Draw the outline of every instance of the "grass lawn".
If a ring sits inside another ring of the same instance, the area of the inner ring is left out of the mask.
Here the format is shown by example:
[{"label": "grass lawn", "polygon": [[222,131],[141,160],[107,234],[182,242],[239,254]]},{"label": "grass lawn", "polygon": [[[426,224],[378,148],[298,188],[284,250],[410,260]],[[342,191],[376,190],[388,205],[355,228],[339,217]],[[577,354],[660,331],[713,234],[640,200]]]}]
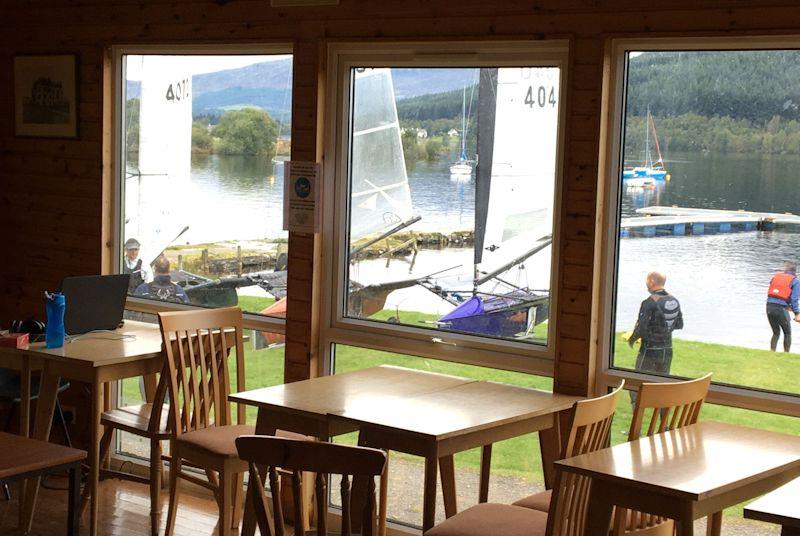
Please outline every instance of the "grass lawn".
[{"label": "grass lawn", "polygon": [[[794,393],[800,392],[800,356],[690,341],[675,340],[672,374],[688,377],[697,377],[711,371],[717,381]],[[549,378],[361,348],[338,345],[335,352],[335,371],[339,373],[385,364],[550,390],[553,381]],[[534,434],[508,440],[495,445],[492,463],[493,474],[506,474],[537,482],[542,481],[538,436]],[[800,435],[800,419],[796,418],[708,404],[703,409],[701,419],[716,420],[752,427]],[[246,353],[247,389],[283,383],[283,347],[254,350],[250,341]],[[629,398],[624,396],[618,408],[612,434],[612,443],[625,442],[632,413]],[[631,348],[618,335],[616,343],[615,366],[633,369],[637,349]],[[478,470],[480,462],[480,450],[476,449],[456,455],[457,466]],[[245,310],[258,311],[272,303],[273,299],[242,296],[239,303]],[[412,325],[434,320],[436,316],[413,312],[399,311],[401,322]],[[138,380],[125,380],[123,384],[123,394],[126,404],[139,399]],[[398,311],[381,311],[372,317],[381,321],[398,315]],[[255,422],[255,408],[248,408],[248,420]],[[741,507],[728,510],[727,514],[741,516]],[[354,434],[338,439],[345,442],[355,442]],[[539,326],[537,335],[545,336],[547,326]]]}]

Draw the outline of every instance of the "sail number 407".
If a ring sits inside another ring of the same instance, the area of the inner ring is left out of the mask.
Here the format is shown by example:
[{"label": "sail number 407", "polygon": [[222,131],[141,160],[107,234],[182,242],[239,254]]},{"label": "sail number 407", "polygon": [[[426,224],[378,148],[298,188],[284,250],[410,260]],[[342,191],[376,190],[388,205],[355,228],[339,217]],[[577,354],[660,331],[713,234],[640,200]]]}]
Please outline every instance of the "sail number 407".
[{"label": "sail number 407", "polygon": [[189,97],[189,79],[184,79],[172,84],[171,82],[166,91],[165,97],[167,101],[180,101]]},{"label": "sail number 407", "polygon": [[536,88],[533,86],[529,86],[525,98],[524,103],[532,108],[536,106],[543,108],[550,104],[554,108],[556,104],[555,88],[553,87],[548,88],[544,86],[540,86]]}]

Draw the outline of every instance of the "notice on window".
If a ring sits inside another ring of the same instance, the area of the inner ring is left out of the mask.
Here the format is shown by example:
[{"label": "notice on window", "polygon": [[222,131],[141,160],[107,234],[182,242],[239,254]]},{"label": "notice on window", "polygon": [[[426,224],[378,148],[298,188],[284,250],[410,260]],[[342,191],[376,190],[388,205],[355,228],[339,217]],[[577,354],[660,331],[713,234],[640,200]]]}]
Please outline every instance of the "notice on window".
[{"label": "notice on window", "polygon": [[284,230],[305,233],[314,233],[320,231],[319,213],[319,188],[321,173],[321,164],[314,162],[301,162],[291,161],[285,163],[284,178]]}]

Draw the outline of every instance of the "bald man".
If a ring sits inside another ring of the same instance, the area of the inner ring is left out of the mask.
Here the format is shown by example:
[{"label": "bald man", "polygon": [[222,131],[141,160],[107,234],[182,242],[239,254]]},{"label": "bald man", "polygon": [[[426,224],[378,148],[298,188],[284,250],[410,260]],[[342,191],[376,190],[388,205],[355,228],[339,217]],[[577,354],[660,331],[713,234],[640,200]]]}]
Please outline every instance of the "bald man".
[{"label": "bald man", "polygon": [[683,328],[683,319],[679,301],[665,290],[666,278],[665,274],[653,271],[647,275],[646,284],[650,296],[642,302],[640,308],[635,328],[628,342],[632,346],[637,340],[641,340],[641,345],[636,362],[636,370],[656,373],[665,375],[669,374],[673,354],[672,345],[672,331]]}]

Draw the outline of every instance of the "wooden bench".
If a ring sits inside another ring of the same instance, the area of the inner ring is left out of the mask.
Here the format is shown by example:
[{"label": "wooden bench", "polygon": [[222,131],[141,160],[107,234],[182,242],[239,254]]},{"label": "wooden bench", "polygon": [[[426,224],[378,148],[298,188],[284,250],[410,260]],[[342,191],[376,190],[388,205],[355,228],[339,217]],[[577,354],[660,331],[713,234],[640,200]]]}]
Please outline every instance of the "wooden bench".
[{"label": "wooden bench", "polygon": [[64,471],[69,471],[69,490],[67,536],[79,536],[80,517],[79,513],[81,464],[88,457],[85,451],[79,450],[11,434],[0,432],[0,484],[8,483],[20,480],[35,478]]},{"label": "wooden bench", "polygon": [[800,536],[800,479],[797,479],[755,501],[744,509],[744,517],[750,519],[781,525],[782,527],[781,536]]}]

